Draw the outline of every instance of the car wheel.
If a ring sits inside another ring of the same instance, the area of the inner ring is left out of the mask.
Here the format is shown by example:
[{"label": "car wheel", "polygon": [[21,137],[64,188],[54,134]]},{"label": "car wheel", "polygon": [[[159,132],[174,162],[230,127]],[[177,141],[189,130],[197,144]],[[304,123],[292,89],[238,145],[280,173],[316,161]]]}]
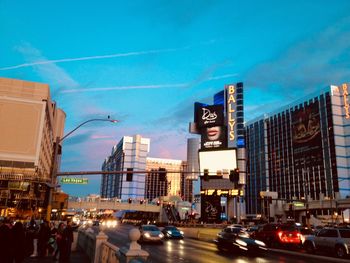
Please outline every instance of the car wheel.
[{"label": "car wheel", "polygon": [[222,246],[221,245],[217,245],[217,249],[221,252],[225,251],[224,250]]},{"label": "car wheel", "polygon": [[306,242],[308,243],[305,243],[304,247],[305,247],[306,252],[310,254],[314,254],[315,250],[314,252],[314,247],[313,246],[310,242]]},{"label": "car wheel", "polygon": [[338,245],[335,249],[336,256],[340,258],[346,257],[345,256],[346,252],[344,248],[345,247],[339,246]]}]

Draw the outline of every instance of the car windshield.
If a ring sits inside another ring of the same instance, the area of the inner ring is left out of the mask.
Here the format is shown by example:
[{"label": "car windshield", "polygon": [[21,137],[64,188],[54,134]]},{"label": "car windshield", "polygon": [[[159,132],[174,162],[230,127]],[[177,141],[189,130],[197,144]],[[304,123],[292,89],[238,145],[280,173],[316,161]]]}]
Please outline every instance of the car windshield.
[{"label": "car windshield", "polygon": [[340,229],[339,231],[342,238],[350,238],[350,230],[344,229]]},{"label": "car windshield", "polygon": [[283,231],[292,231],[296,230],[295,226],[291,225],[283,225],[279,228]]},{"label": "car windshield", "polygon": [[241,237],[249,238],[250,237],[249,233],[245,232],[246,231],[241,231],[239,234],[240,238]]},{"label": "car windshield", "polygon": [[301,234],[304,235],[313,235],[314,234],[312,230],[308,228],[301,228],[300,231]]},{"label": "car windshield", "polygon": [[176,231],[177,229],[177,228],[173,226],[169,226],[164,228],[167,230],[169,230]]},{"label": "car windshield", "polygon": [[143,230],[146,231],[158,231],[159,229],[155,226],[143,226]]}]

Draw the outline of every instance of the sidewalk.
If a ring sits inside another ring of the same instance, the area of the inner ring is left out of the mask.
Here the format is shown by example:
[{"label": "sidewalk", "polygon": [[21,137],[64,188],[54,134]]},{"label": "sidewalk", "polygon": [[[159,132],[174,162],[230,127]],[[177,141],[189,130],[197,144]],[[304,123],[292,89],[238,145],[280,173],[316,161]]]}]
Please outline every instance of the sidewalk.
[{"label": "sidewalk", "polygon": [[[89,259],[83,252],[79,251],[73,251],[70,258],[70,263],[90,263]],[[52,256],[48,256],[44,258],[36,258],[38,257],[32,258],[27,258],[22,262],[25,263],[48,263],[59,262],[53,260]]]}]

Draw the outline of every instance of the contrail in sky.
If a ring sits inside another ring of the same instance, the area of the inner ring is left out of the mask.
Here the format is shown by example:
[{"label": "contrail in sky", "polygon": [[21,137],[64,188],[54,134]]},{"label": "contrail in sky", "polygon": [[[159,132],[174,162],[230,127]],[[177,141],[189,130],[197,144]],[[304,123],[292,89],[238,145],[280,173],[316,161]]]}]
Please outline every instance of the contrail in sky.
[{"label": "contrail in sky", "polygon": [[[141,89],[151,89],[172,88],[184,88],[190,86],[190,83],[180,83],[178,84],[160,84],[156,85],[156,84],[152,85],[148,85],[128,86],[120,86],[110,87],[92,88],[72,89],[70,89],[62,90],[61,93],[67,93],[88,92],[98,92],[103,91],[120,90]],[[221,79],[237,76],[238,74],[234,73],[236,74],[228,74],[219,76],[215,76],[207,79],[206,81]]]},{"label": "contrail in sky", "polygon": [[100,91],[119,90],[139,89],[157,89],[161,88],[180,87],[185,87],[189,84],[165,84],[163,85],[150,85],[130,86],[124,86],[108,87],[102,88],[74,89],[62,90],[61,93],[68,93],[85,92]]},{"label": "contrail in sky", "polygon": [[141,51],[135,52],[121,53],[106,55],[92,56],[76,58],[68,58],[53,60],[48,60],[38,61],[30,63],[26,63],[13,66],[5,67],[0,68],[1,71],[9,70],[40,65],[55,63],[69,62],[78,61],[90,60],[101,59],[111,58],[122,57],[134,56],[151,54],[162,53],[172,52],[189,48],[190,47],[186,47],[182,48],[163,49],[157,50]]}]

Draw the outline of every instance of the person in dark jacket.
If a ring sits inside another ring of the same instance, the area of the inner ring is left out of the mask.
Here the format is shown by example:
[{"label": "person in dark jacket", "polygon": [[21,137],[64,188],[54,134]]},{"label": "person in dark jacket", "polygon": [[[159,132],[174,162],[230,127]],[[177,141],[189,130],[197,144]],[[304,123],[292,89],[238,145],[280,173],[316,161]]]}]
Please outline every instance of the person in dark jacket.
[{"label": "person in dark jacket", "polygon": [[48,242],[50,237],[50,229],[47,221],[43,221],[40,225],[40,228],[38,234],[38,253],[39,257],[43,258],[44,257],[47,255]]},{"label": "person in dark jacket", "polygon": [[31,219],[28,226],[26,230],[26,256],[37,256],[36,253],[38,251],[34,251],[34,239],[37,238],[37,226],[34,220],[35,219]]},{"label": "person in dark jacket", "polygon": [[23,224],[20,222],[16,222],[12,229],[11,228],[12,235],[13,259],[15,263],[22,263],[25,257],[25,246],[26,242],[25,237],[25,232]]},{"label": "person in dark jacket", "polygon": [[0,259],[2,263],[12,263],[13,252],[12,245],[12,239],[11,226],[10,221],[6,218],[5,218],[2,223],[0,227]]},{"label": "person in dark jacket", "polygon": [[64,231],[64,235],[66,239],[67,244],[67,259],[68,261],[70,257],[72,244],[74,240],[73,234],[72,221],[67,221],[67,225]]},{"label": "person in dark jacket", "polygon": [[56,240],[58,248],[59,254],[59,262],[66,262],[67,260],[67,239],[65,235],[65,224],[61,222],[58,227],[56,236]]}]

